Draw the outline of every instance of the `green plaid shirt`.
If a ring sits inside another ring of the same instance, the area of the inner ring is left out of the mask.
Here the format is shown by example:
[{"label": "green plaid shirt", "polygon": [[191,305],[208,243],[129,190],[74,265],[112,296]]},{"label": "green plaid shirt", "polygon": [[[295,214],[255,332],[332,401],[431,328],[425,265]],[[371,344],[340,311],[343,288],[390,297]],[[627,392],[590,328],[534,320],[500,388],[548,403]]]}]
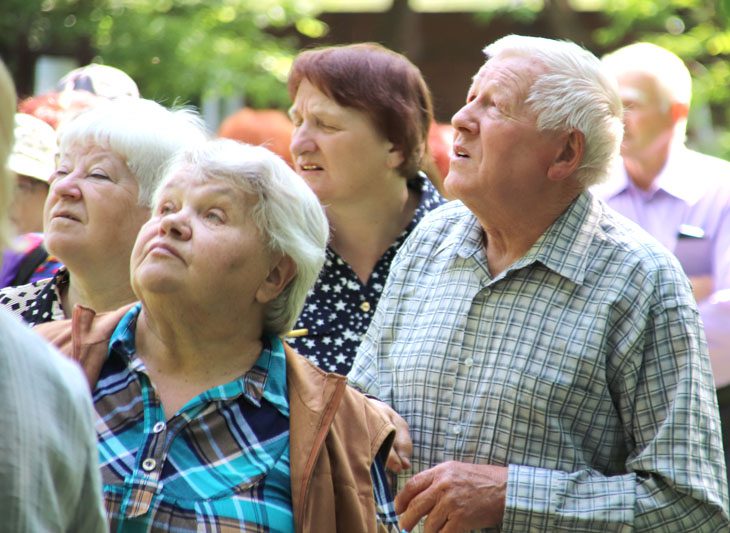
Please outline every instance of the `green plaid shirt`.
[{"label": "green plaid shirt", "polygon": [[[483,245],[483,233],[474,214],[455,201],[429,214],[406,242],[393,263],[379,306],[348,377],[355,386],[390,403],[409,423],[414,445],[411,475],[448,460],[509,466],[508,491],[502,531],[728,531],[728,494],[717,404],[706,344],[689,284],[676,260],[653,239],[585,192],[574,202],[521,259],[495,277],[490,277]],[[401,489],[408,477],[401,476],[397,482]]]}]

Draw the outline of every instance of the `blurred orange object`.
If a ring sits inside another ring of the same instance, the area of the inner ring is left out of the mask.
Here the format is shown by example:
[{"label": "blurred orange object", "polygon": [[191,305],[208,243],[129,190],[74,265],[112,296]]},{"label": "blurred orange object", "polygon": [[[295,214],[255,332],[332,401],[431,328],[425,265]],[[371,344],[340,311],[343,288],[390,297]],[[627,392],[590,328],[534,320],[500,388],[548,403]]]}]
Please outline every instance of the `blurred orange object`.
[{"label": "blurred orange object", "polygon": [[265,147],[278,155],[293,167],[290,151],[290,145],[293,129],[293,125],[287,114],[282,111],[274,109],[261,109],[243,108],[226,118],[222,123],[218,132],[219,136]]}]

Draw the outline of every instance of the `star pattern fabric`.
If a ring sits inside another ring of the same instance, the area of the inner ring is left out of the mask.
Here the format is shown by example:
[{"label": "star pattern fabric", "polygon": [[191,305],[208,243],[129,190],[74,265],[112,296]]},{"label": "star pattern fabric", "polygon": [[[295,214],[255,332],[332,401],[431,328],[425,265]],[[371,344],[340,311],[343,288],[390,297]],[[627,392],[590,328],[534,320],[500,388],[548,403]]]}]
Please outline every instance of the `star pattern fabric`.
[{"label": "star pattern fabric", "polygon": [[362,337],[369,325],[378,302],[394,256],[405,240],[425,214],[445,202],[424,174],[420,173],[416,179],[409,181],[409,187],[420,190],[421,198],[411,222],[378,261],[367,283],[363,284],[350,266],[331,248],[327,248],[325,264],[315,285],[309,292],[304,308],[294,328],[307,331],[303,336],[287,338],[288,342],[300,353],[324,370],[346,375],[349,370]]},{"label": "star pattern fabric", "polygon": [[61,302],[61,291],[69,280],[69,273],[65,267],[61,267],[53,277],[20,286],[11,286],[0,289],[0,307],[4,308],[31,326],[51,321],[66,319]]}]

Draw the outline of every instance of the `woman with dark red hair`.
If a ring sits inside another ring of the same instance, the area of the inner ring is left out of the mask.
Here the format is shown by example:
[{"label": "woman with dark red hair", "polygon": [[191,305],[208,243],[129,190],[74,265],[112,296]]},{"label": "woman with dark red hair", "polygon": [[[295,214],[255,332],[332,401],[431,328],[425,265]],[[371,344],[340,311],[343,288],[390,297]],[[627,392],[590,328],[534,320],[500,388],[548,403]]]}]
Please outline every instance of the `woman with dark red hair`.
[{"label": "woman with dark red hair", "polygon": [[305,51],[296,57],[289,75],[288,87],[293,103],[290,113],[294,126],[291,150],[296,170],[314,191],[324,206],[332,231],[325,265],[292,334],[291,344],[325,370],[347,374],[361,339],[372,318],[393,258],[403,242],[421,218],[444,201],[421,170],[428,160],[427,137],[433,114],[430,93],[418,68],[402,55],[376,44],[364,43]]}]

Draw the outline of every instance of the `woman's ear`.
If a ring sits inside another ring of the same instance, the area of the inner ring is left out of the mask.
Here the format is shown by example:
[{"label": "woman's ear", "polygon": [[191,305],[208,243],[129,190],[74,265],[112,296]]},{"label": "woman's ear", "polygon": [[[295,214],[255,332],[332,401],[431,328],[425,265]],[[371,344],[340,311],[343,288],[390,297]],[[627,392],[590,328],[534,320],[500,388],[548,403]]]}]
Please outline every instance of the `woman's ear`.
[{"label": "woman's ear", "polygon": [[296,266],[293,260],[287,255],[282,254],[275,263],[267,276],[256,292],[256,301],[262,304],[265,304],[273,300],[285,289],[296,274]]},{"label": "woman's ear", "polygon": [[573,175],[580,166],[583,159],[585,147],[585,137],[583,133],[577,130],[573,130],[568,133],[563,135],[563,139],[555,158],[549,167],[547,173],[548,178],[554,181],[560,181]]},{"label": "woman's ear", "polygon": [[388,168],[392,169],[396,169],[402,164],[405,159],[401,150],[391,144],[387,158],[387,164]]}]

